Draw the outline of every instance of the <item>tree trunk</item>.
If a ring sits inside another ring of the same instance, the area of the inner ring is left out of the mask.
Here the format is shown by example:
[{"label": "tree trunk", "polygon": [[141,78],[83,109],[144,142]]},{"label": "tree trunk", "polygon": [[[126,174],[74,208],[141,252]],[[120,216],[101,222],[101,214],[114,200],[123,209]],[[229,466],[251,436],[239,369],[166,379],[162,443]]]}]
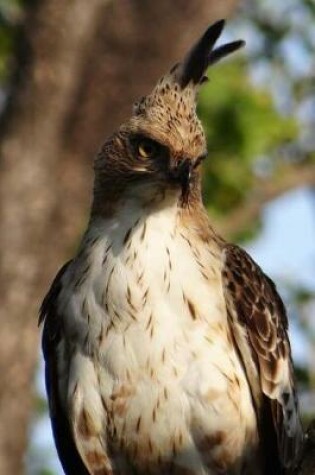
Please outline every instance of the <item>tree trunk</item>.
[{"label": "tree trunk", "polygon": [[233,8],[235,0],[196,0],[190,3],[183,0],[151,2],[147,0],[70,0],[40,0],[28,12],[17,58],[17,71],[6,110],[2,118],[1,147],[0,207],[1,217],[0,317],[1,321],[0,374],[0,473],[18,475],[23,473],[23,457],[27,443],[27,428],[33,400],[32,382],[38,354],[37,312],[42,297],[58,267],[68,257],[86,220],[92,181],[92,158],[102,141],[129,112],[132,102],[148,91],[153,82],[175,62],[204,28],[215,19],[226,16]]}]

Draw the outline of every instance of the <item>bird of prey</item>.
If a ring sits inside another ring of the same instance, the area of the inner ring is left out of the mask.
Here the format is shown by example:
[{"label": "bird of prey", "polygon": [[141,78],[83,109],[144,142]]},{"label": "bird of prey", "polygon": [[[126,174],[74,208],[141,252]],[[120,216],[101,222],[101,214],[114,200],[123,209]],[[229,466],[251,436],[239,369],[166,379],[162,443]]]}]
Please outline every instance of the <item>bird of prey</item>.
[{"label": "bird of prey", "polygon": [[289,340],[286,311],[273,283],[244,250],[223,240],[212,227],[201,199],[201,164],[207,155],[205,135],[196,113],[196,96],[209,66],[243,45],[242,40],[214,47],[224,25],[223,19],[209,27],[185,58],[160,79],[152,92],[135,104],[132,116],[105,142],[96,158],[94,194],[89,223],[76,256],[59,271],[41,307],[40,322],[44,322],[43,341],[49,409],[56,446],[66,475],[143,475],[147,474],[208,475],[278,475],[290,472],[297,459],[302,439]]}]

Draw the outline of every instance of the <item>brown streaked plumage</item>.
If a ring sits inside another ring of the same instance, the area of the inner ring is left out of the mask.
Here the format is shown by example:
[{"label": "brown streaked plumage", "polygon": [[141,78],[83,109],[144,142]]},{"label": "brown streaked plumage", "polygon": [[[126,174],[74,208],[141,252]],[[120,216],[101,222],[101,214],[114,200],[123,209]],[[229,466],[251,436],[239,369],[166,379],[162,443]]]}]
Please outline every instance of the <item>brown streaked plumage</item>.
[{"label": "brown streaked plumage", "polygon": [[284,306],[272,282],[243,250],[226,242],[212,229],[201,199],[200,165],[206,154],[205,136],[196,112],[196,92],[204,81],[207,67],[243,45],[238,41],[213,49],[225,22],[220,21],[210,27],[184,59],[160,80],[151,93],[136,103],[132,117],[107,140],[96,158],[94,196],[89,224],[77,254],[57,275],[41,307],[40,322],[44,322],[43,341],[50,415],[58,453],[66,475],[178,474],[183,475],[285,475],[296,465],[302,438]]}]

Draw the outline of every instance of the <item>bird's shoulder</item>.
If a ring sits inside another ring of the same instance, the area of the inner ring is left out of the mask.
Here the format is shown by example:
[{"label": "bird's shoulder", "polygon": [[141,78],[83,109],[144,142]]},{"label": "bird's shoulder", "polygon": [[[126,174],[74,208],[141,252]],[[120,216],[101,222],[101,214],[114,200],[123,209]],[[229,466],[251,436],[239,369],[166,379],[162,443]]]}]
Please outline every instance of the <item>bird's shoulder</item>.
[{"label": "bird's shoulder", "polygon": [[46,358],[50,346],[58,341],[60,337],[60,319],[58,315],[58,300],[62,287],[62,279],[72,262],[72,259],[62,266],[56,275],[41,305],[39,312],[39,325],[44,324],[42,341],[44,357]]},{"label": "bird's shoulder", "polygon": [[275,284],[263,271],[260,267],[250,256],[245,250],[236,245],[227,243],[223,246],[223,278],[228,292],[234,299],[238,306],[238,314],[242,323],[247,324],[255,323],[256,326],[255,331],[262,332],[269,330],[266,327],[267,323],[274,324],[284,332],[288,330],[288,320],[286,310]]}]

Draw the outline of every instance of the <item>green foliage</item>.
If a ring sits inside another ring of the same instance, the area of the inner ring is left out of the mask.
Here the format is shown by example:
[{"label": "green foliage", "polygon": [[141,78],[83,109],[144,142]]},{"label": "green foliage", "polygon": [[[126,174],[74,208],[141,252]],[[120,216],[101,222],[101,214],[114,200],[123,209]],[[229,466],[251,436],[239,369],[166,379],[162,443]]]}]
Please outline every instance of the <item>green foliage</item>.
[{"label": "green foliage", "polygon": [[310,384],[311,383],[310,379],[310,374],[306,367],[298,366],[300,365],[295,365],[294,370],[295,368],[295,375],[297,380],[301,387],[308,387]]},{"label": "green foliage", "polygon": [[215,68],[210,73],[211,81],[202,88],[199,103],[199,115],[205,128],[208,143],[209,157],[205,164],[204,177],[204,198],[210,212],[214,215],[220,216],[229,212],[235,207],[239,206],[246,200],[254,182],[253,166],[257,158],[269,154],[282,144],[292,140],[296,137],[298,129],[294,119],[282,116],[275,108],[270,94],[267,90],[259,89],[250,84],[245,63],[240,61],[234,61]]},{"label": "green foliage", "polygon": [[38,394],[37,394],[34,399],[34,414],[37,418],[42,416],[47,413],[48,407],[48,403],[46,398],[44,398]]},{"label": "green foliage", "polygon": [[242,227],[238,229],[228,236],[228,238],[234,242],[241,243],[247,243],[253,240],[258,236],[261,231],[262,227],[262,223],[259,215],[256,217],[251,219],[251,220],[250,224],[246,227]]},{"label": "green foliage", "polygon": [[17,35],[23,15],[23,4],[22,0],[0,0],[0,84],[3,84],[9,80],[10,76],[12,61],[12,56],[16,43]]}]

